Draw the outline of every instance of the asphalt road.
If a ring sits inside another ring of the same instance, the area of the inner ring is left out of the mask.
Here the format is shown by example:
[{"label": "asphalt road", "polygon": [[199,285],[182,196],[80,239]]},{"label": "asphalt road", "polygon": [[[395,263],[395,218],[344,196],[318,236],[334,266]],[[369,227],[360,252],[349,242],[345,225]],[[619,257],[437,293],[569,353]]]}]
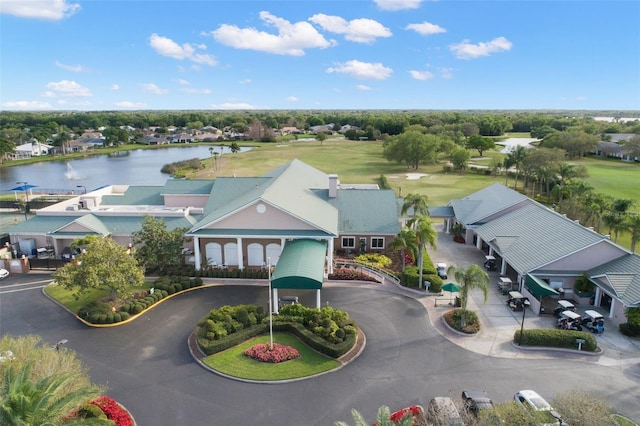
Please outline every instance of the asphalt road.
[{"label": "asphalt road", "polygon": [[[138,425],[331,425],[338,420],[352,421],[350,410],[355,407],[372,423],[379,406],[388,405],[392,411],[415,403],[425,405],[434,396],[459,397],[461,389],[486,389],[496,402],[508,401],[520,389],[533,389],[550,398],[555,394],[573,389],[587,389],[603,394],[618,411],[640,420],[640,366],[605,367],[559,355],[558,359],[518,360],[492,358],[461,349],[435,331],[423,306],[411,298],[380,290],[371,285],[324,288],[322,298],[333,306],[346,310],[359,324],[366,335],[367,345],[361,356],[338,371],[315,378],[284,384],[248,384],[220,377],[200,367],[189,354],[186,340],[197,321],[211,309],[229,304],[252,303],[267,305],[267,286],[224,286],[207,288],[181,295],[161,304],[132,323],[113,328],[95,329],[84,326],[64,310],[46,298],[38,288],[45,277],[13,275],[0,283],[0,332],[5,335],[39,334],[50,344],[68,338],[66,346],[76,351],[88,367],[93,381],[108,386],[108,395],[122,403],[134,414]],[[302,304],[313,305],[315,295],[299,293]],[[30,287],[31,291],[14,291]]]}]

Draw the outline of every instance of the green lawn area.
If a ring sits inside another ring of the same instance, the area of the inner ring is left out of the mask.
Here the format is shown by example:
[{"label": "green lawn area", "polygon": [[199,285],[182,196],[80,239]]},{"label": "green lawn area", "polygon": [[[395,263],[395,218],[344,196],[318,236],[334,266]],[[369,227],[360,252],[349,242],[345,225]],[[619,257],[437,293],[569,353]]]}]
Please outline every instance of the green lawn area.
[{"label": "green lawn area", "polygon": [[223,352],[212,355],[204,359],[206,365],[222,373],[235,377],[263,381],[285,380],[309,376],[332,370],[340,366],[340,362],[322,355],[305,345],[293,335],[282,333],[274,333],[274,342],[284,345],[295,347],[302,356],[298,359],[276,364],[259,362],[245,356],[242,352],[256,344],[269,342],[269,336],[265,335],[254,338]]},{"label": "green lawn area", "polygon": [[[100,299],[109,295],[108,289],[91,289],[76,299],[74,292],[66,289],[54,283],[53,283],[43,288],[46,294],[60,303],[72,312],[78,312],[78,310],[89,303]],[[144,282],[142,286],[133,288],[133,291],[141,291],[153,287],[153,282]]]}]

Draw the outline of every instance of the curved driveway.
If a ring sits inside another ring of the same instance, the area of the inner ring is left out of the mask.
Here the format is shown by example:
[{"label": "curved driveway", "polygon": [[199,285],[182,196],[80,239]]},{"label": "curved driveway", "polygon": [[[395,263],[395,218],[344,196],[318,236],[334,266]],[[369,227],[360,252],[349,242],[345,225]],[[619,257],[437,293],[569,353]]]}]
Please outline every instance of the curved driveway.
[{"label": "curved driveway", "polygon": [[[327,285],[323,291],[323,301],[348,312],[360,325],[367,337],[367,345],[361,356],[338,371],[316,378],[291,383],[274,385],[247,384],[217,376],[200,367],[188,353],[187,338],[197,321],[211,309],[227,304],[251,303],[267,305],[267,286],[237,285],[210,287],[180,295],[160,305],[132,323],[113,328],[95,329],[84,326],[37,290],[6,293],[12,283],[4,281],[0,286],[0,330],[2,334],[39,334],[49,343],[68,338],[67,347],[76,351],[90,369],[92,380],[109,387],[109,394],[127,407],[134,415],[139,425],[332,425],[337,419],[352,423],[350,409],[357,408],[371,423],[379,406],[387,405],[393,410],[417,403],[425,405],[433,396],[458,396],[463,388],[484,388],[499,402],[509,400],[515,391],[528,387],[550,396],[576,387],[601,392],[620,411],[636,419],[640,418],[640,407],[637,391],[640,380],[640,368],[636,365],[610,368],[571,358],[568,354],[555,359],[500,359],[469,352],[450,342],[433,328],[423,305],[417,300],[367,284],[351,286]],[[313,294],[299,294],[304,305],[314,304]],[[18,280],[38,280],[32,274]]]}]

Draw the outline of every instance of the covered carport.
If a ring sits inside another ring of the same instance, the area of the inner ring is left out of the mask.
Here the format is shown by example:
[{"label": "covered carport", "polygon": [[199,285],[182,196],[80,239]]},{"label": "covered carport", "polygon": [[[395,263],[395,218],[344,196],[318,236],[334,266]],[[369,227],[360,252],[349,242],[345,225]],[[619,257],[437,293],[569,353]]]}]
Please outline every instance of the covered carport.
[{"label": "covered carport", "polygon": [[[307,239],[297,239],[286,242],[272,276],[270,284],[273,292],[273,300],[277,302],[279,299],[278,293],[280,289],[312,290],[316,290],[316,307],[321,308],[321,291],[324,278],[325,268],[325,264],[327,253],[327,245],[326,241]],[[274,312],[278,314],[278,303],[275,303]]]},{"label": "covered carport", "polygon": [[530,300],[531,308],[534,312],[542,313],[541,310],[543,297],[556,296],[560,293],[551,287],[543,280],[532,275],[526,275],[523,288],[523,294],[528,297],[532,295],[534,300]]}]

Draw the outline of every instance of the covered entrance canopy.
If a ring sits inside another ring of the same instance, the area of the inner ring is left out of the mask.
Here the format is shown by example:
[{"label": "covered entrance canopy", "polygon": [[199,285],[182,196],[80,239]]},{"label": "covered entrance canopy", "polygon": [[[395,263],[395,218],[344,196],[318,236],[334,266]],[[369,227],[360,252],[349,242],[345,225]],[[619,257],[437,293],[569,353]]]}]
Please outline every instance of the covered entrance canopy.
[{"label": "covered entrance canopy", "polygon": [[526,275],[525,286],[530,293],[536,297],[536,299],[541,300],[543,297],[548,296],[559,295],[558,291],[549,286],[547,283],[542,280],[531,275]]},{"label": "covered entrance canopy", "polygon": [[321,289],[324,277],[325,263],[327,247],[326,241],[322,241],[307,239],[295,239],[297,240],[287,241],[283,249],[272,277],[271,286],[275,289]]}]

